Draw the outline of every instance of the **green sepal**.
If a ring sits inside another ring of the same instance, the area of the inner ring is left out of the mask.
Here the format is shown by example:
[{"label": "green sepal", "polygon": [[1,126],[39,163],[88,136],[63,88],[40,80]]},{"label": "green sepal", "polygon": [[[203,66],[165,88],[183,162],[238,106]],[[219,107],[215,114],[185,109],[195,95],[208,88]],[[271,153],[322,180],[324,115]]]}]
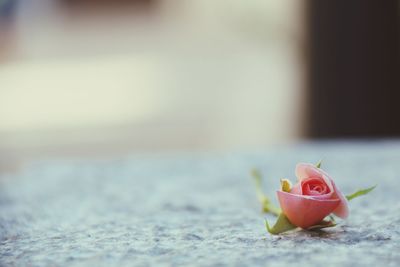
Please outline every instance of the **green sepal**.
[{"label": "green sepal", "polygon": [[322,163],[322,159],[316,164],[315,165],[316,168],[321,168]]},{"label": "green sepal", "polygon": [[377,185],[373,186],[369,188],[364,189],[356,191],[355,193],[348,195],[346,195],[347,200],[349,200],[349,201],[355,198],[360,196],[365,195],[372,191]]},{"label": "green sepal", "polygon": [[254,179],[256,190],[257,197],[262,206],[262,211],[266,213],[270,213],[276,216],[278,216],[281,212],[279,208],[273,205],[268,197],[263,193],[262,188],[262,177],[261,172],[256,169],[251,170],[251,174]]},{"label": "green sepal", "polygon": [[275,235],[289,231],[294,229],[298,227],[294,225],[293,225],[283,213],[280,213],[277,220],[273,226],[271,227],[270,227],[268,222],[266,219],[265,222],[266,228],[269,233]]},{"label": "green sepal", "polygon": [[280,180],[281,184],[281,190],[284,192],[290,192],[292,187],[292,185],[290,181],[291,180],[286,179],[282,179]]}]

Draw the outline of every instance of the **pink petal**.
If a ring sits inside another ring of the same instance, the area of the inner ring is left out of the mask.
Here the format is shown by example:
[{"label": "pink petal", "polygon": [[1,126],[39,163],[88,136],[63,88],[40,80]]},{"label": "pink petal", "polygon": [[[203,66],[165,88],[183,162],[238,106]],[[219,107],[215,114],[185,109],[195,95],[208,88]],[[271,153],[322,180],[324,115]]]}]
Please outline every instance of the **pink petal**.
[{"label": "pink petal", "polygon": [[296,165],[296,167],[295,172],[296,176],[300,182],[305,179],[310,178],[318,178],[323,179],[325,183],[326,183],[332,193],[334,189],[332,185],[332,180],[328,174],[321,169],[314,166],[314,165],[307,163],[300,163]]},{"label": "pink petal", "polygon": [[349,215],[348,201],[338,188],[336,186],[331,177],[325,172],[321,169],[317,168],[313,165],[308,163],[299,163],[296,167],[295,173],[299,181],[312,177],[320,177],[325,180],[325,181],[330,188],[333,193],[331,198],[338,199],[340,200],[340,205],[332,212],[336,215],[344,219],[348,217]]},{"label": "pink petal", "polygon": [[339,199],[336,197],[334,197],[334,192],[331,192],[326,194],[320,195],[303,195],[304,197],[308,197],[310,198],[319,200],[324,199]]},{"label": "pink petal", "polygon": [[303,195],[301,182],[299,182],[293,186],[290,192],[292,194],[298,195],[302,195],[308,198],[321,199],[331,199],[333,195],[333,192],[331,192],[327,194],[320,195],[316,195],[310,196],[312,195],[307,196]]},{"label": "pink petal", "polygon": [[298,182],[298,183],[294,185],[290,191],[291,194],[302,195],[302,187],[300,182]]},{"label": "pink petal", "polygon": [[338,206],[333,212],[335,215],[343,219],[346,219],[349,215],[348,201],[338,188],[336,186],[334,182],[332,181],[333,186],[334,190],[333,198],[336,198],[340,200],[340,204]]},{"label": "pink petal", "polygon": [[322,175],[319,170],[319,169],[314,166],[314,165],[307,163],[299,163],[296,165],[295,174],[299,181],[301,181],[301,180],[313,177],[321,177]]},{"label": "pink petal", "polygon": [[318,223],[321,221],[334,210],[339,206],[340,200],[338,199],[317,199],[299,195],[297,195],[281,191],[277,191],[278,199],[283,212],[288,218],[291,223],[304,229],[305,229]]}]

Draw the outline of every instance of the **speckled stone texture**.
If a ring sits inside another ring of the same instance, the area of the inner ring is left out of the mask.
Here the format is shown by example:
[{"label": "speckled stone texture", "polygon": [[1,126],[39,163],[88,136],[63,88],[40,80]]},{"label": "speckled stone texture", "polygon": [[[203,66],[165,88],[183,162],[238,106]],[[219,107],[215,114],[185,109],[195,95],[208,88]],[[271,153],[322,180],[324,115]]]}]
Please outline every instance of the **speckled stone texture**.
[{"label": "speckled stone texture", "polygon": [[[387,141],[356,143],[348,142],[334,143],[309,143],[260,152],[234,153],[177,153],[127,156],[109,159],[51,159],[33,162],[26,165],[17,173],[3,173],[0,180],[0,266],[7,266],[257,266],[400,266],[400,142]],[[272,222],[274,218],[260,213],[249,171],[254,166],[259,167],[265,175],[265,191],[275,198],[274,191],[279,185],[279,178],[294,178],[294,168],[297,161],[315,162],[323,157],[323,167],[335,180],[337,185],[347,194],[360,188],[378,184],[377,188],[370,195],[353,200],[350,204],[351,214],[349,219],[341,223],[338,227],[319,232],[300,231],[279,236],[270,236],[264,228],[264,217]]]}]

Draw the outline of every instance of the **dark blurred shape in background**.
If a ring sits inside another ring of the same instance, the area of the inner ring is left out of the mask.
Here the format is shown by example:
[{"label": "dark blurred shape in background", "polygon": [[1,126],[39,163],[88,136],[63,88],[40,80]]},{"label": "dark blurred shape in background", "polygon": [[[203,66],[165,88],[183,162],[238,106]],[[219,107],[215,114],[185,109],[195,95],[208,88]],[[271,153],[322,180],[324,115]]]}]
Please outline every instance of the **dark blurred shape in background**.
[{"label": "dark blurred shape in background", "polygon": [[399,8],[399,0],[378,1],[374,0],[346,0],[324,1],[313,0],[308,2],[309,8],[308,23],[309,35],[309,81],[310,91],[309,98],[310,106],[308,110],[309,124],[309,136],[314,137],[330,138],[343,137],[389,137],[400,136],[400,50],[399,35],[400,31]]},{"label": "dark blurred shape in background", "polygon": [[12,48],[14,40],[14,20],[17,3],[17,0],[0,0],[0,63],[3,58],[7,58],[7,52]]}]

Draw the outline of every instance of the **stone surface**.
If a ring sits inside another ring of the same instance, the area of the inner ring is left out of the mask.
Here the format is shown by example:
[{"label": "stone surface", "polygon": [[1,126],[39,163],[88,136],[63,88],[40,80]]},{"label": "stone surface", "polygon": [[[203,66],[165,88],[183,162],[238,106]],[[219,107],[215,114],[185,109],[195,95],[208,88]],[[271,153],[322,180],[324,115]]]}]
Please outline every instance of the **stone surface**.
[{"label": "stone surface", "polygon": [[[346,143],[312,143],[273,149],[265,152],[233,153],[184,153],[149,155],[138,155],[109,159],[51,159],[32,162],[24,166],[19,173],[1,175],[0,183],[0,266],[185,266],[189,265],[202,266],[400,266],[400,203],[399,199],[400,165],[400,142]],[[323,157],[323,168],[332,175],[339,187],[346,193],[351,193],[357,189],[377,184],[377,188],[369,195],[350,202],[351,217],[335,228],[319,232],[300,231],[280,236],[270,236],[264,228],[264,217],[272,222],[274,218],[260,213],[260,206],[256,199],[253,185],[248,173],[253,166],[259,167],[265,176],[264,189],[275,199],[274,191],[279,185],[279,178],[294,179],[294,166],[299,161],[316,162]]]}]

